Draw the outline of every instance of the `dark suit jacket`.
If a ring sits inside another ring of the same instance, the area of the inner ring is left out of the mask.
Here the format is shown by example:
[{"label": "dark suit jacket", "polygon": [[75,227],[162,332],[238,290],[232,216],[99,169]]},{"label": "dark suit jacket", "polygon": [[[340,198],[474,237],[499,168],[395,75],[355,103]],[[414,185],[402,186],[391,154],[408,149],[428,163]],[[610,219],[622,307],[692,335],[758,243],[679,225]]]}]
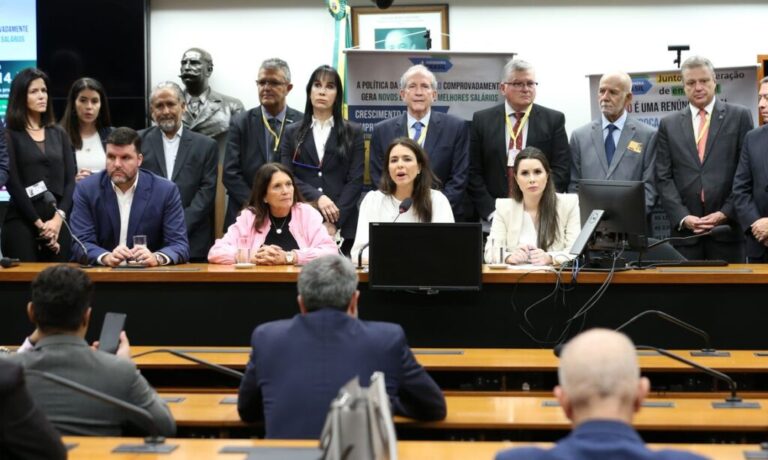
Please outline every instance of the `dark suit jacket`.
[{"label": "dark suit jacket", "polygon": [[[230,123],[224,160],[222,181],[229,197],[225,222],[225,228],[232,224],[242,208],[244,203],[247,203],[250,196],[254,177],[257,170],[265,163],[274,161],[280,162],[279,154],[273,155],[266,152],[265,134],[266,130],[262,118],[262,109],[260,106],[233,116]],[[302,119],[302,113],[288,107],[285,118],[285,127]]]},{"label": "dark suit jacket", "polygon": [[[339,220],[336,225],[345,239],[354,239],[356,230],[358,211],[357,204],[362,190],[364,167],[364,145],[362,128],[357,124],[351,123],[353,137],[351,144],[352,148],[342,158],[336,136],[341,125],[337,121],[331,131],[325,147],[325,152],[320,171],[312,167],[319,164],[317,149],[311,129],[301,141],[297,138],[303,123],[296,123],[286,128],[280,147],[281,162],[294,173],[297,185],[306,201],[313,202],[323,195],[329,196],[340,210]],[[296,151],[298,145],[300,151]]]},{"label": "dark suit jacket", "polygon": [[256,328],[251,338],[252,352],[239,391],[238,410],[242,419],[247,422],[265,420],[267,438],[318,438],[331,402],[343,385],[357,375],[362,386],[368,386],[373,371],[382,371],[385,375],[386,388],[391,400],[394,413],[425,420],[438,420],[445,417],[446,409],[443,394],[428,374],[415,360],[400,326],[388,323],[362,321],[338,310],[322,309],[305,315],[299,314],[290,319],[263,324]]},{"label": "dark suit jacket", "polygon": [[[656,166],[657,176],[657,187],[663,207],[669,218],[673,236],[688,236],[692,234],[688,229],[678,230],[679,224],[686,215],[703,216],[718,211],[724,212],[733,231],[717,238],[722,241],[739,241],[744,239],[737,222],[731,189],[745,135],[753,126],[751,114],[746,108],[717,100],[713,108],[703,163],[699,160],[694,135],[691,111],[688,106],[663,118],[658,129]],[[674,243],[678,245],[697,244],[697,240]],[[700,194],[703,186],[705,201],[702,205]]]},{"label": "dark suit jacket", "polygon": [[756,220],[768,216],[768,124],[751,131],[746,135],[733,183],[733,194],[738,220],[746,236],[747,245],[747,256],[751,258],[760,258],[764,256],[767,249],[765,245],[757,241],[752,234],[750,227]]},{"label": "dark suit jacket", "polygon": [[[505,132],[505,105],[503,104],[479,111],[474,114],[470,132],[470,173],[467,191],[481,217],[485,218],[493,212],[496,198],[508,198],[507,163],[508,151]],[[566,193],[570,174],[570,154],[567,135],[565,129],[565,117],[563,113],[538,105],[534,104],[529,117],[526,145],[540,148],[548,158],[557,192]]]},{"label": "dark suit jacket", "polygon": [[[171,179],[178,187],[183,208],[190,250],[190,258],[197,260],[205,260],[214,239],[214,207],[216,191],[218,167],[216,142],[210,138],[187,129],[183,129]],[[162,136],[164,135],[158,127],[152,127],[140,132],[143,140],[142,147],[144,159],[142,167],[162,177],[168,177]]]},{"label": "dark suit jacket", "polygon": [[231,97],[210,89],[205,104],[201,105],[197,116],[193,116],[188,107],[182,114],[182,120],[185,127],[206,136],[216,138],[227,131],[231,118],[236,114],[244,111],[244,107],[241,101],[235,98]]},{"label": "dark suit jacket", "polygon": [[[147,248],[153,252],[163,252],[174,264],[185,263],[189,258],[189,247],[179,191],[175,184],[146,170],[141,169],[131,208],[127,236],[127,245],[131,247],[133,235],[147,235]],[[117,199],[107,172],[105,170],[84,179],[77,184],[70,224],[73,232],[84,244],[88,252],[87,257],[89,263],[95,264],[101,254],[112,251],[119,244],[120,228],[120,217]],[[84,258],[79,244],[73,244],[72,260],[81,262]]]},{"label": "dark suit jacket", "polygon": [[0,458],[7,460],[48,460],[67,459],[67,454],[59,434],[44,415],[35,405],[26,388],[22,366],[0,357]]},{"label": "dark suit jacket", "polygon": [[7,182],[9,177],[9,158],[8,151],[6,146],[7,142],[5,133],[5,129],[0,124],[0,187],[4,187]]},{"label": "dark suit jacket", "polygon": [[[441,189],[450,202],[455,219],[459,219],[463,213],[462,204],[469,175],[469,127],[467,122],[455,116],[438,112],[432,110],[424,146],[429,157],[430,168],[442,183]],[[373,185],[378,187],[383,170],[387,147],[396,137],[408,136],[407,113],[397,117],[382,121],[375,125],[370,144],[370,172]]]},{"label": "dark suit jacket", "polygon": [[496,460],[535,460],[539,459],[558,460],[702,460],[706,458],[689,452],[669,450],[652,451],[646,447],[643,441],[634,429],[629,425],[618,421],[604,420],[592,420],[583,423],[575,428],[570,434],[561,440],[552,449],[544,449],[536,447],[528,447],[516,448],[500,452],[496,455]]}]

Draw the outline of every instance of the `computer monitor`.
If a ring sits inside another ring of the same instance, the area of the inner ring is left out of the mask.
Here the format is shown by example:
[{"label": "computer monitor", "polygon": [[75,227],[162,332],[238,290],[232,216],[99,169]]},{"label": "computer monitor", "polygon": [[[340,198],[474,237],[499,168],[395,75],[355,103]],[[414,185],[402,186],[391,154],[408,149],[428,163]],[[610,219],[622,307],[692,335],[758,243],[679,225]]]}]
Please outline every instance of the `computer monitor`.
[{"label": "computer monitor", "polygon": [[482,283],[483,250],[482,245],[482,229],[480,223],[381,223],[371,222],[369,229],[370,240],[369,251],[369,288],[383,290],[414,290],[431,292],[445,290],[480,290]]},{"label": "computer monitor", "polygon": [[648,246],[648,239],[645,195],[645,186],[643,181],[587,180],[580,180],[579,187],[579,200],[581,220],[587,230],[590,218],[594,210],[603,210],[602,216],[594,227],[591,238],[586,245],[588,250],[595,251],[618,251],[629,250],[642,251]]}]

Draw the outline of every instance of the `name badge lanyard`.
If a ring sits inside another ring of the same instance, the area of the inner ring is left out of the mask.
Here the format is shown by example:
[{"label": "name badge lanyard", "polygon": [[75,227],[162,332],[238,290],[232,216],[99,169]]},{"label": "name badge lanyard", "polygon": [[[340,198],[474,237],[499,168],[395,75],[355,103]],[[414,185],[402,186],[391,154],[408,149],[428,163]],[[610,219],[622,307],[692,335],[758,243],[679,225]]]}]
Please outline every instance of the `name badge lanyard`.
[{"label": "name badge lanyard", "polygon": [[[506,123],[510,136],[513,141],[514,145],[517,145],[517,140],[528,121],[533,104],[531,104],[526,110],[523,117],[520,121],[517,131],[515,131],[512,124],[508,114],[505,113],[505,119]],[[516,148],[514,150],[514,156],[518,153]],[[514,158],[511,159],[514,160]]]},{"label": "name badge lanyard", "polygon": [[281,121],[280,134],[276,133],[271,127],[262,109],[262,115],[263,123],[268,132],[273,136],[274,140],[273,152],[278,152],[279,146],[285,125],[285,121]]},{"label": "name badge lanyard", "polygon": [[[422,148],[424,147],[424,143],[428,129],[428,125],[425,125],[420,134],[418,139],[414,139],[414,141],[418,143]],[[406,135],[411,138],[410,133],[408,127],[406,130]]]}]

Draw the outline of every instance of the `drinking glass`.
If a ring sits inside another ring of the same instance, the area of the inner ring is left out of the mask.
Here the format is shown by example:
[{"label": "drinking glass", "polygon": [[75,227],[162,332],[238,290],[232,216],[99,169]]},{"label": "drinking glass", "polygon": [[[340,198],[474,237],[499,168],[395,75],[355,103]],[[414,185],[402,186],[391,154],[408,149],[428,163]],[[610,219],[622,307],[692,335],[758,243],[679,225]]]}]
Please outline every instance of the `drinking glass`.
[{"label": "drinking glass", "polygon": [[239,237],[237,243],[237,248],[235,262],[239,264],[251,263],[250,245],[249,244],[248,237]]}]

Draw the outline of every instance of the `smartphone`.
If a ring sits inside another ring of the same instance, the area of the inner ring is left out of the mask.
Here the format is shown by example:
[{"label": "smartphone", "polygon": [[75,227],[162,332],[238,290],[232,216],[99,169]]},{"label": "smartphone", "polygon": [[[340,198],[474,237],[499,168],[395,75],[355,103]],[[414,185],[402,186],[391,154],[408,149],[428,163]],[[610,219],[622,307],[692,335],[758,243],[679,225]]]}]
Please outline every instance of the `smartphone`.
[{"label": "smartphone", "polygon": [[127,314],[120,313],[108,312],[105,317],[100,335],[98,349],[108,353],[115,354],[119,345],[119,336],[124,327]]}]

